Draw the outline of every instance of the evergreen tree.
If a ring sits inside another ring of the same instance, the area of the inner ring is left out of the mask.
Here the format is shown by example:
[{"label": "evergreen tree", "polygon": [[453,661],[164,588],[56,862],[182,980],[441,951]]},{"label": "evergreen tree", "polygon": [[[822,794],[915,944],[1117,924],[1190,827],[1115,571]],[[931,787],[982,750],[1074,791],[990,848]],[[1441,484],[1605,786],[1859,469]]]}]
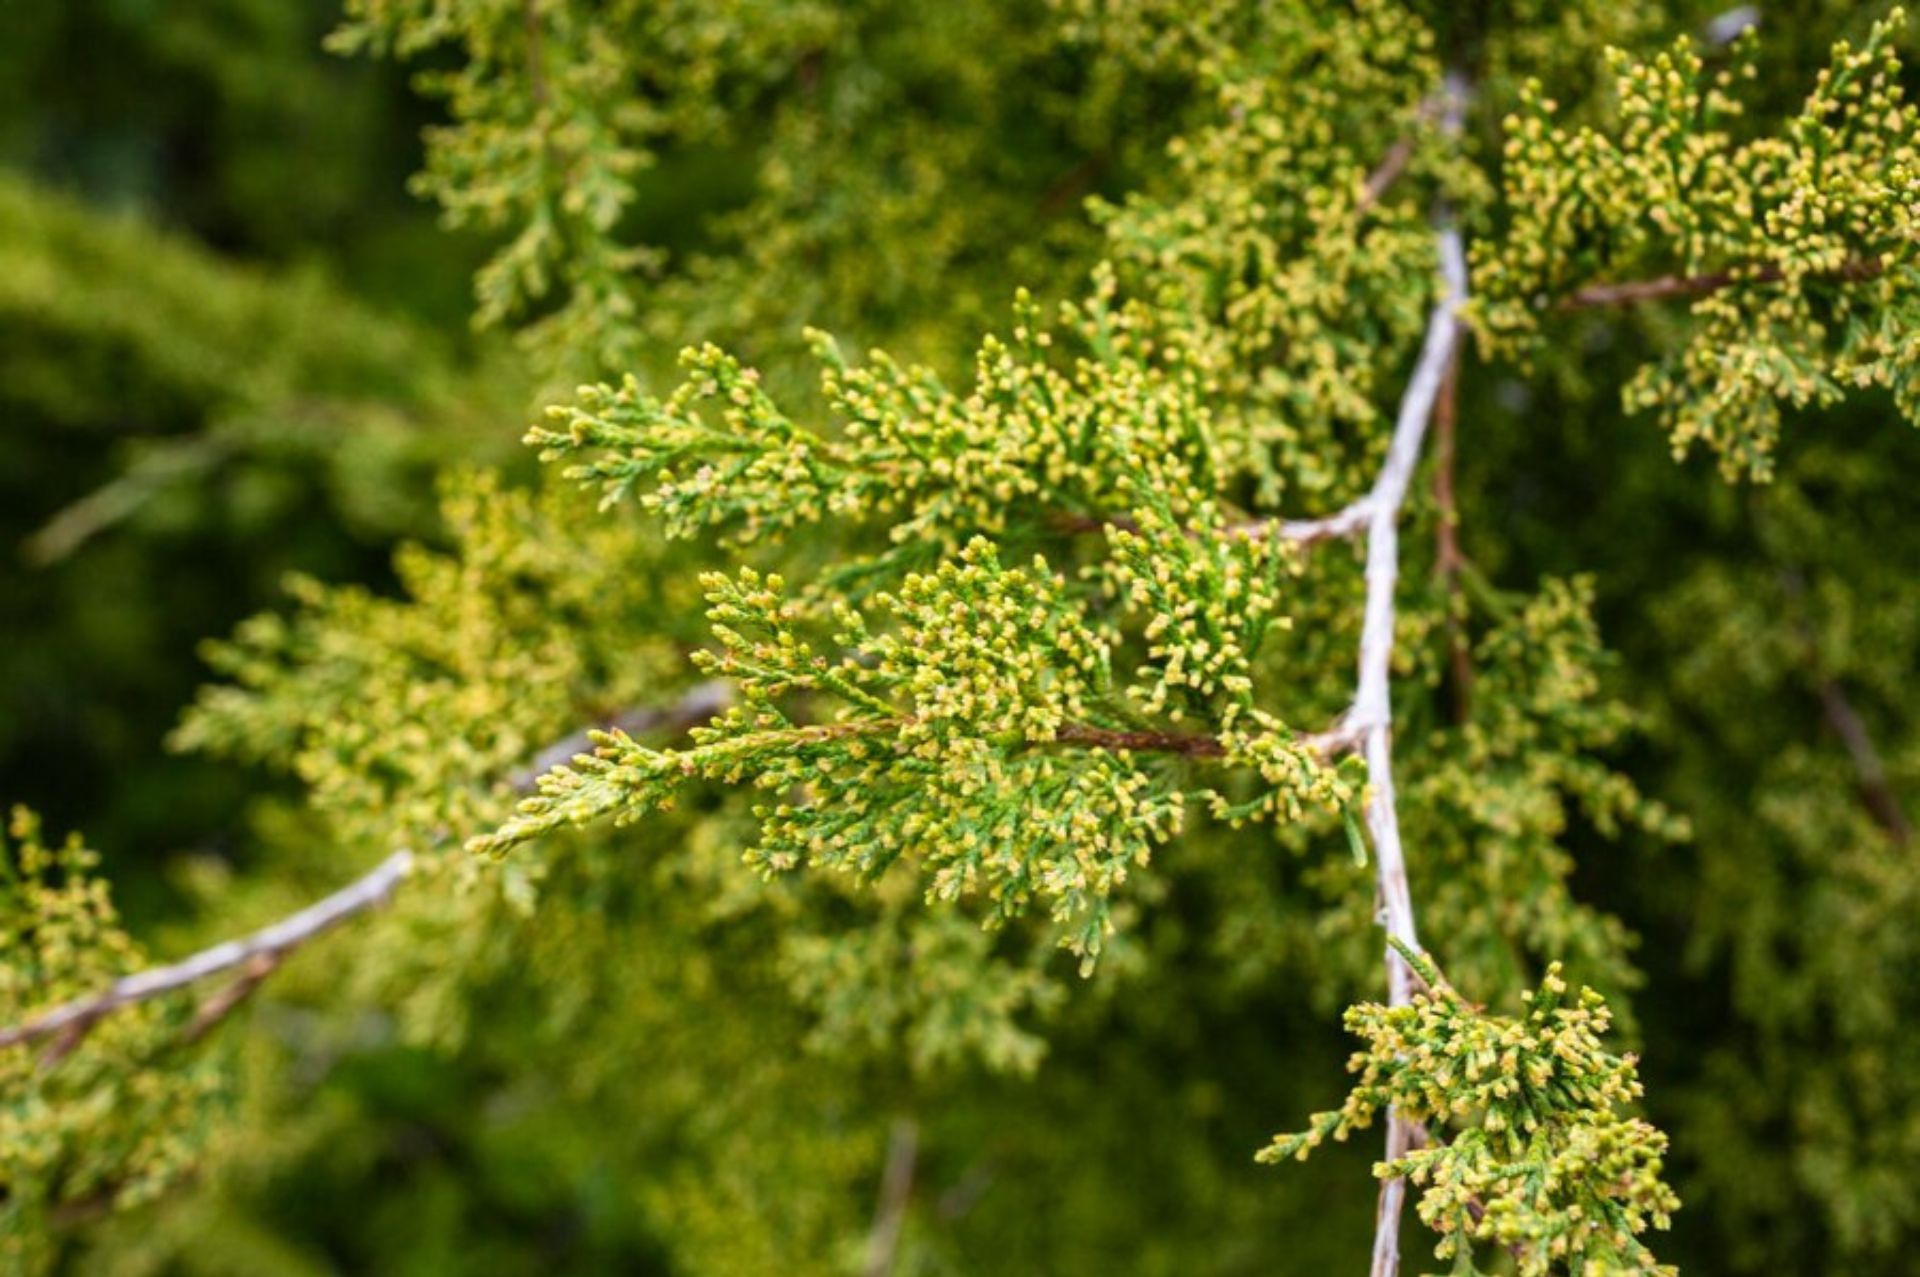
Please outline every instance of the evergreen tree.
[{"label": "evergreen tree", "polygon": [[[1902,88],[1902,13],[1804,15],[1841,38],[1818,68],[1728,15],[1598,5],[1443,7],[1091,0],[969,5],[353,0],[335,48],[418,60],[448,119],[430,131],[420,190],[501,245],[477,276],[478,321],[516,330],[554,402],[526,437],[547,466],[533,486],[467,466],[441,480],[441,534],[398,550],[392,592],[296,577],[290,601],[206,649],[214,671],[173,743],[291,776],[301,798],[258,806],[274,872],[236,883],[202,862],[185,878],[219,944],[146,968],[77,843],[54,853],[22,814],[9,853],[0,1240],[24,1270],[298,1271],[310,1228],[349,1266],[693,1272],[1214,1271],[1438,1262],[1452,1273],[1746,1271],[1896,1272],[1919,1224],[1913,1044],[1910,667],[1917,633],[1899,520],[1844,503],[1895,497],[1914,415],[1920,150]],[[438,1152],[395,1201],[329,1221],[311,1187],[370,1183],[397,1117]],[[1385,1155],[1264,1171],[1349,1139],[1378,1121]],[[1339,1100],[1328,1032],[1338,1006],[1360,1046]],[[1598,615],[1623,613],[1627,662],[1602,647]],[[506,1220],[560,1217],[567,1234],[542,1243]],[[321,1082],[372,1058],[384,1071],[358,1088]]]}]

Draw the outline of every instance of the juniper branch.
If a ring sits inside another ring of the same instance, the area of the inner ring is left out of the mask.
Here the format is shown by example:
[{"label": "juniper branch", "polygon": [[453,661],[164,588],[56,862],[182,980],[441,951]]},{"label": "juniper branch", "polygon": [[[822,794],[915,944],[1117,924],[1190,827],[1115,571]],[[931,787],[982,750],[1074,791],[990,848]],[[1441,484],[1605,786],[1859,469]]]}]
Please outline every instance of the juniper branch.
[{"label": "juniper branch", "polygon": [[66,1055],[103,1016],[120,1008],[184,989],[210,976],[251,964],[262,957],[278,958],[351,917],[385,902],[415,867],[415,854],[400,848],[355,882],[291,915],[238,939],[226,941],[172,964],[122,977],[98,994],[68,1002],[24,1023],[0,1031],[0,1049],[53,1037],[56,1041],[48,1053],[50,1063]]},{"label": "juniper branch", "polygon": [[596,731],[618,731],[633,735],[659,730],[682,731],[716,714],[731,702],[733,694],[731,684],[717,679],[698,684],[669,706],[632,709],[612,716],[598,727],[583,728],[537,752],[528,763],[509,777],[509,785],[516,793],[527,794],[535,790],[540,777],[580,755],[592,753]]},{"label": "juniper branch", "polygon": [[[122,977],[96,994],[69,1001],[23,1023],[0,1029],[0,1050],[53,1038],[43,1060],[51,1066],[69,1054],[102,1018],[121,1008],[181,991],[221,973],[239,970],[238,979],[202,1004],[185,1034],[190,1041],[203,1035],[250,995],[291,953],[349,919],[386,903],[417,866],[416,853],[403,847],[386,857],[364,875],[324,898],[246,936],[216,944],[179,961]],[[614,717],[613,724],[628,732],[683,728],[722,709],[732,694],[726,683],[701,683],[668,706],[630,711]],[[510,776],[509,785],[520,793],[531,789],[535,779],[547,769],[590,748],[588,733],[583,729],[538,752],[530,766]]]},{"label": "juniper branch", "polygon": [[[1576,290],[1554,305],[1556,310],[1566,311],[1626,305],[1671,298],[1702,296],[1736,286],[1778,283],[1789,277],[1783,267],[1770,263],[1755,267],[1735,268],[1689,276],[1672,275],[1628,282],[1591,284]],[[1888,267],[1883,257],[1866,257],[1849,260],[1833,270],[1808,272],[1805,278],[1834,282],[1863,282],[1879,277]]]}]

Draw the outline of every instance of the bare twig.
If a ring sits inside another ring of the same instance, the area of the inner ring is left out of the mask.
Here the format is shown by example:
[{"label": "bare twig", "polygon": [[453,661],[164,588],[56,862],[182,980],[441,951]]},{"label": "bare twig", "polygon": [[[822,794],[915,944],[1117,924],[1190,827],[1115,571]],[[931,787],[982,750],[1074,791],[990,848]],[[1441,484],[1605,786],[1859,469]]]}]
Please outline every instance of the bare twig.
[{"label": "bare twig", "polygon": [[255,955],[244,965],[240,976],[202,1003],[182,1035],[186,1042],[199,1041],[251,995],[284,961],[284,952],[263,952]]},{"label": "bare twig", "polygon": [[911,1196],[918,1151],[918,1129],[913,1119],[902,1117],[894,1122],[890,1131],[887,1158],[883,1171],[878,1201],[869,1235],[863,1277],[888,1277],[893,1272],[907,1207]]},{"label": "bare twig", "polygon": [[1059,179],[1052,184],[1043,196],[1038,211],[1042,217],[1050,217],[1061,212],[1091,187],[1110,163],[1111,156],[1104,150],[1087,156]]},{"label": "bare twig", "polygon": [[1870,814],[1897,846],[1904,848],[1912,842],[1913,831],[1869,730],[1836,677],[1823,664],[1814,627],[1806,612],[1806,581],[1803,573],[1795,566],[1782,571],[1781,580],[1790,601],[1801,611],[1796,624],[1814,679],[1814,690],[1820,703],[1824,720],[1840,741],[1854,765],[1859,793]]},{"label": "bare twig", "polygon": [[1452,115],[1452,85],[1447,85],[1441,92],[1429,97],[1421,103],[1414,117],[1414,128],[1397,138],[1365,180],[1354,207],[1355,216],[1362,215],[1379,202],[1407,168],[1417,150],[1418,130],[1440,118],[1449,130],[1457,132]]},{"label": "bare twig", "polygon": [[1312,544],[1323,540],[1349,538],[1366,532],[1372,519],[1374,499],[1372,493],[1329,515],[1313,519],[1251,519],[1228,528],[1229,535],[1252,537],[1271,535],[1276,530],[1282,539],[1304,545]]},{"label": "bare twig", "polygon": [[[415,853],[406,849],[395,851],[360,878],[323,899],[244,937],[213,946],[177,962],[120,978],[100,992],[66,1002],[26,1022],[0,1030],[0,1049],[52,1039],[41,1061],[51,1067],[69,1054],[101,1019],[119,1008],[176,992],[215,975],[238,969],[241,975],[201,1005],[185,1032],[189,1041],[204,1034],[245,1000],[294,950],[351,917],[384,903],[416,867]],[[669,706],[631,711],[615,717],[608,725],[629,732],[682,729],[723,709],[730,695],[726,684],[716,681],[698,684]],[[530,766],[507,778],[513,790],[530,791],[540,775],[593,747],[584,729],[538,752]]]},{"label": "bare twig", "polygon": [[1750,4],[1742,4],[1722,12],[1708,22],[1702,33],[1705,44],[1716,48],[1728,45],[1750,29],[1759,25],[1760,17],[1757,6]]},{"label": "bare twig", "polygon": [[[1366,531],[1371,515],[1371,495],[1361,498],[1327,516],[1307,519],[1284,519],[1265,516],[1244,519],[1225,528],[1225,535],[1252,538],[1277,535],[1284,540],[1306,546],[1324,540],[1355,537]],[[1053,524],[1063,531],[1073,533],[1099,532],[1111,528],[1138,533],[1140,525],[1131,517],[1076,514],[1061,514],[1054,517]]]},{"label": "bare twig", "polygon": [[995,1179],[996,1160],[990,1154],[975,1161],[954,1184],[939,1196],[935,1205],[936,1212],[942,1220],[951,1221],[960,1219],[970,1212],[991,1187]]},{"label": "bare twig", "polygon": [[1828,674],[1818,678],[1816,689],[1827,724],[1839,738],[1853,761],[1862,798],[1875,819],[1898,846],[1905,847],[1912,841],[1912,828],[1886,774],[1884,765],[1866,726],[1837,680]]},{"label": "bare twig", "polygon": [[1112,729],[1076,722],[1060,724],[1055,733],[1053,742],[1113,751],[1173,753],[1189,757],[1216,758],[1226,752],[1223,743],[1212,734]]},{"label": "bare twig", "polygon": [[1415,139],[1410,133],[1397,139],[1384,155],[1381,161],[1365,180],[1360,195],[1353,206],[1356,216],[1369,210],[1376,204],[1404,171],[1415,153]]},{"label": "bare twig", "polygon": [[[1421,355],[1403,396],[1387,458],[1373,488],[1365,570],[1367,593],[1360,646],[1357,691],[1346,724],[1362,733],[1371,795],[1366,814],[1375,849],[1380,923],[1389,935],[1414,950],[1419,947],[1397,815],[1392,767],[1390,682],[1398,566],[1397,519],[1460,334],[1458,311],[1467,295],[1465,255],[1459,231],[1447,226],[1438,232],[1438,249],[1445,287],[1431,317]],[[1405,1192],[1404,1181],[1390,1178],[1382,1184],[1377,1214],[1372,1277],[1394,1277],[1398,1270],[1398,1233]],[[1416,976],[1390,946],[1386,954],[1390,1005],[1404,1005],[1411,1000]],[[1389,1115],[1387,1149],[1389,1161],[1404,1155],[1411,1146],[1411,1127],[1396,1111]]]},{"label": "bare twig", "polygon": [[98,994],[70,1001],[20,1025],[0,1030],[0,1049],[54,1036],[49,1064],[64,1056],[99,1019],[122,1007],[183,989],[205,978],[268,957],[276,959],[346,919],[384,902],[415,866],[415,853],[401,848],[356,881],[317,902],[250,935],[210,947],[179,962],[123,977]]},{"label": "bare twig", "polygon": [[1452,706],[1455,723],[1464,723],[1470,717],[1473,676],[1473,667],[1457,605],[1460,588],[1459,575],[1467,563],[1458,540],[1459,516],[1455,490],[1455,463],[1459,353],[1457,346],[1447,368],[1433,415],[1435,438],[1434,492],[1436,511],[1436,544],[1435,571],[1445,591],[1447,610],[1445,626],[1453,693]]}]

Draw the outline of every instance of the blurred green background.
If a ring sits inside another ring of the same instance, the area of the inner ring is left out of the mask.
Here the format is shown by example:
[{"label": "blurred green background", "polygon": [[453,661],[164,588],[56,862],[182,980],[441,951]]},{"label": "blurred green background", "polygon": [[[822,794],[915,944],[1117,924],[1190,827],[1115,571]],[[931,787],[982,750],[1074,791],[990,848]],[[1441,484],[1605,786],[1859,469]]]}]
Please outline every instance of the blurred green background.
[{"label": "blurred green background", "polygon": [[382,580],[395,538],[431,529],[433,467],[455,456],[511,456],[525,397],[514,373],[469,336],[470,277],[481,247],[437,227],[432,209],[405,193],[428,114],[394,64],[325,55],[320,40],[340,16],[329,0],[65,1],[0,8],[0,543],[0,789],[109,849],[109,869],[136,922],[167,908],[157,870],[172,853],[222,841],[249,782],[228,768],[162,751],[162,739],[204,675],[195,646],[275,601],[290,569],[334,580]]}]

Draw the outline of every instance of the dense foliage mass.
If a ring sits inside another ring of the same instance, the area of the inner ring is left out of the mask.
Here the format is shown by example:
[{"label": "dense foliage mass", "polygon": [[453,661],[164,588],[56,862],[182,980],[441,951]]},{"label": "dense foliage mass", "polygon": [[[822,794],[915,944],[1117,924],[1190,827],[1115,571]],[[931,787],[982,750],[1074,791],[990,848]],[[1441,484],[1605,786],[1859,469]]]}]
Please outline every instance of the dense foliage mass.
[{"label": "dense foliage mass", "polygon": [[[131,939],[92,854],[16,815],[0,882],[0,1253],[21,1272],[1225,1273],[1356,1269],[1473,1273],[1900,1272],[1920,1229],[1914,790],[1920,551],[1900,514],[1920,410],[1920,158],[1897,8],[1612,5],[896,0],[348,0],[345,10],[226,0],[179,27],[106,5],[0,19],[9,80],[37,88],[1,105],[0,381],[9,510],[6,784],[91,828],[136,907]],[[100,61],[161,69],[188,105],[135,117],[56,73],[94,28]],[[415,186],[453,231],[438,248],[371,178],[420,122],[393,63],[432,111]],[[289,169],[254,118],[367,142],[368,161]],[[214,676],[152,757],[193,633]],[[474,262],[474,338],[447,329],[442,279]],[[246,265],[96,206],[131,201]],[[215,128],[182,125],[204,94],[253,104]],[[501,450],[524,406],[540,474]],[[1339,1099],[1340,1012],[1360,1046]],[[156,161],[190,137],[222,165]],[[316,84],[343,103],[338,121],[310,116]],[[149,950],[200,964],[140,977]]]}]

